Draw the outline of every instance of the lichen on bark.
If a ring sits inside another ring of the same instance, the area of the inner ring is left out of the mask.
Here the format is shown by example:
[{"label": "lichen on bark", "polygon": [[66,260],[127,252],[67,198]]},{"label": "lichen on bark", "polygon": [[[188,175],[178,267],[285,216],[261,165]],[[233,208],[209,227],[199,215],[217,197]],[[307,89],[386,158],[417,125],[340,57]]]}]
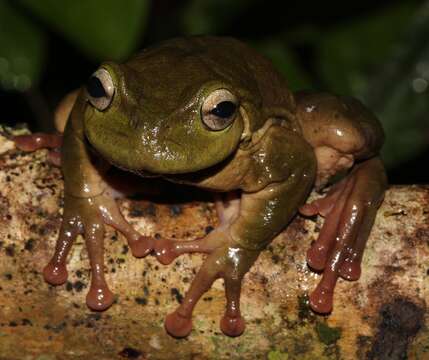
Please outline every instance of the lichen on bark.
[{"label": "lichen on bark", "polygon": [[[242,298],[242,311],[248,327],[240,338],[228,338],[221,333],[218,326],[224,307],[223,282],[218,280],[195,309],[194,329],[187,339],[177,340],[167,335],[163,327],[163,318],[177,306],[202,262],[203,255],[184,255],[168,266],[161,266],[152,256],[142,259],[133,258],[123,237],[111,229],[106,232],[106,272],[112,289],[117,295],[116,303],[105,313],[90,312],[85,305],[89,268],[86,250],[82,238],[78,239],[71,252],[68,265],[70,278],[64,286],[52,287],[43,281],[41,271],[52,253],[61,220],[63,183],[60,170],[48,164],[45,150],[28,154],[20,152],[5,138],[0,137],[0,337],[0,359],[110,359],[114,358],[161,359],[193,358],[200,359],[266,358],[271,359],[394,359],[407,353],[409,358],[422,359],[429,356],[428,341],[429,316],[427,311],[429,255],[429,186],[397,186],[390,189],[380,210],[365,253],[362,278],[357,282],[340,281],[336,291],[334,309],[330,316],[318,316],[308,308],[306,294],[316,286],[318,275],[307,269],[305,251],[317,235],[323,220],[298,217],[264,251],[245,279]],[[172,191],[163,196],[119,201],[125,217],[143,234],[189,240],[202,236],[217,224],[214,207],[209,198],[186,188],[180,188],[181,196]]]}]

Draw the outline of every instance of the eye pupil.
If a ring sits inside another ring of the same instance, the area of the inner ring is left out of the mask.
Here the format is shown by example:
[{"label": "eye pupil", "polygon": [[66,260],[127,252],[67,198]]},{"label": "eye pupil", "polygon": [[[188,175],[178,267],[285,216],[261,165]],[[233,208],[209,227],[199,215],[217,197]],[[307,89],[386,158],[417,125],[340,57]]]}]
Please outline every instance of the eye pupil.
[{"label": "eye pupil", "polygon": [[88,92],[91,97],[96,98],[101,98],[107,96],[106,92],[102,83],[99,78],[95,76],[91,76],[87,82],[86,87]]},{"label": "eye pupil", "polygon": [[218,117],[226,119],[227,118],[231,117],[234,113],[236,109],[236,104],[230,101],[223,101],[219,103],[209,112],[212,114]]}]

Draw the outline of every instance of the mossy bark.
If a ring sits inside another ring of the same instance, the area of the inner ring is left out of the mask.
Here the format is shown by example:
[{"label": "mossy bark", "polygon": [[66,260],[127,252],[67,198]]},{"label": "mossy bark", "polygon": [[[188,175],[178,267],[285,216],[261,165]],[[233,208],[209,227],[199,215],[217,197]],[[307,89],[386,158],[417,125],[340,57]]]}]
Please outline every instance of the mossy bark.
[{"label": "mossy bark", "polygon": [[[307,293],[313,289],[319,277],[307,268],[305,258],[306,249],[317,236],[323,220],[298,217],[262,254],[245,279],[242,298],[242,311],[247,323],[246,332],[239,338],[228,338],[219,331],[218,323],[224,309],[224,294],[222,281],[217,281],[195,309],[194,329],[187,339],[177,340],[167,335],[163,327],[163,318],[177,306],[201,264],[203,255],[184,255],[169,266],[161,266],[152,256],[138,260],[130,254],[124,238],[109,228],[106,235],[106,258],[107,278],[118,299],[108,311],[101,313],[91,312],[85,305],[89,268],[86,250],[82,238],[78,238],[69,258],[69,280],[64,286],[52,287],[43,281],[41,271],[52,253],[61,221],[62,183],[60,170],[48,165],[45,150],[27,154],[18,151],[5,139],[0,137],[0,359],[207,359],[267,359],[394,359],[406,354],[412,359],[429,358],[429,316],[426,309],[429,296],[429,186],[391,187],[380,210],[365,253],[362,278],[356,282],[340,281],[337,287],[333,314],[329,316],[317,316],[309,310],[306,300]],[[203,236],[217,222],[213,204],[190,190],[175,187],[175,191],[151,199],[121,200],[121,208],[125,216],[141,233],[187,240]]]}]

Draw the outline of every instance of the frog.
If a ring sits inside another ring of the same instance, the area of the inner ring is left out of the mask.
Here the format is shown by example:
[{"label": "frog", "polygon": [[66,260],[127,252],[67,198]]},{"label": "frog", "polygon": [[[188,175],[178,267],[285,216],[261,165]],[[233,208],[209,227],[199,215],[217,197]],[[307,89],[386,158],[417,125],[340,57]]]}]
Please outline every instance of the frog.
[{"label": "frog", "polygon": [[[197,36],[171,39],[145,49],[123,63],[103,62],[82,88],[69,95],[58,113],[66,122],[64,135],[33,134],[15,138],[18,147],[29,152],[42,147],[54,149],[61,143],[61,156],[53,155],[54,162],[61,164],[64,181],[64,214],[54,254],[43,271],[45,281],[56,286],[67,281],[67,257],[78,233],[84,236],[91,266],[91,279],[86,301],[89,308],[99,311],[109,308],[115,299],[104,277],[104,234],[106,225],[111,226],[124,235],[134,257],[144,257],[150,254],[166,265],[185,253],[204,253],[206,257],[178,308],[166,316],[164,324],[167,332],[177,338],[187,337],[191,331],[194,306],[217,278],[223,279],[226,299],[225,311],[220,321],[220,329],[226,336],[240,336],[245,329],[245,320],[240,311],[240,297],[243,280],[259,256],[299,213],[303,216],[325,218],[318,237],[310,246],[306,255],[308,267],[321,274],[320,281],[309,296],[309,305],[316,313],[328,314],[332,311],[335,286],[339,278],[351,281],[359,279],[364,248],[387,187],[386,173],[379,154],[384,140],[383,128],[376,116],[356,98],[315,91],[291,92],[285,79],[269,60],[241,41],[229,37]],[[111,166],[148,178],[162,178],[170,182],[194,186],[214,193],[219,225],[204,237],[188,241],[143,236],[129,224],[119,210],[105,176]],[[313,188],[321,193],[321,198],[305,203]]]}]

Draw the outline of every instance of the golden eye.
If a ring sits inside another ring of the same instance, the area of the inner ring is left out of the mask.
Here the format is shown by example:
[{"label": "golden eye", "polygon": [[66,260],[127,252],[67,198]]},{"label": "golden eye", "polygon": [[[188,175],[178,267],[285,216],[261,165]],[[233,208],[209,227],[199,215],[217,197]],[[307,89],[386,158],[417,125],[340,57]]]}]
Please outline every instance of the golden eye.
[{"label": "golden eye", "polygon": [[96,71],[89,79],[86,84],[86,88],[88,96],[89,102],[97,109],[101,111],[105,110],[109,106],[112,101],[114,95],[115,89],[111,76],[106,69],[101,68]]},{"label": "golden eye", "polygon": [[214,91],[205,99],[201,109],[201,117],[203,122],[210,130],[217,131],[227,128],[234,120],[236,116],[238,106],[238,102],[235,96],[229,91],[225,89],[219,89]]}]

